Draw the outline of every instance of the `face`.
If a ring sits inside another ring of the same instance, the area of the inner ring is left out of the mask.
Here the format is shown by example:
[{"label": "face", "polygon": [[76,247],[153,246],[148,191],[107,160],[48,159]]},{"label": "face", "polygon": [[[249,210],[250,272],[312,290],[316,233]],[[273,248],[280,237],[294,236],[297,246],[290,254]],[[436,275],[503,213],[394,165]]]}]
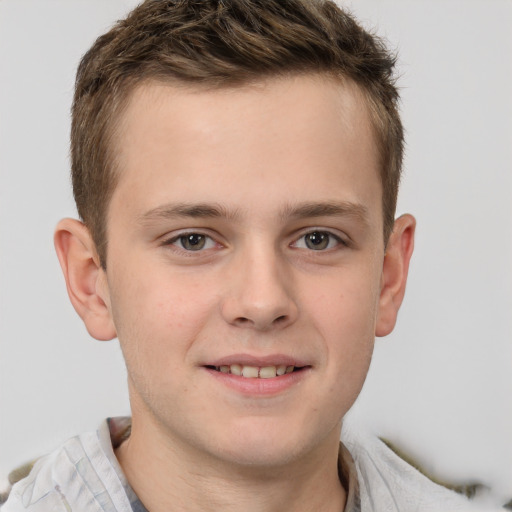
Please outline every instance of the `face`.
[{"label": "face", "polygon": [[134,420],[164,433],[168,441],[216,458],[244,464],[281,464],[339,439],[340,422],[360,391],[370,363],[378,313],[384,253],[378,161],[367,110],[356,87],[313,75],[268,81],[229,90],[199,91],[149,83],[134,91],[116,140],[120,178],[109,207],[105,296],[127,363]]}]

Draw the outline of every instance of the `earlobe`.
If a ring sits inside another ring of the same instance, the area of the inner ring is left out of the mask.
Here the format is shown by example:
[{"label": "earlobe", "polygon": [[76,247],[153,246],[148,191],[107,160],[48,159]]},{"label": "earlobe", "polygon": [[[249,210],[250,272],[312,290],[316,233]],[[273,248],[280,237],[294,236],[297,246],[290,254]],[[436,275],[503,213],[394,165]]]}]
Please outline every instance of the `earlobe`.
[{"label": "earlobe", "polygon": [[409,264],[414,246],[414,235],[416,222],[413,216],[406,214],[396,219],[393,231],[388,242],[383,264],[382,279],[375,335],[380,336],[385,336],[391,332],[395,325],[399,309],[405,293]]},{"label": "earlobe", "polygon": [[94,243],[87,227],[80,221],[73,219],[63,219],[57,225],[54,236],[54,243],[61,267],[65,278],[68,294],[73,306],[83,321],[90,335],[99,340],[109,340],[117,336],[110,312],[108,289],[105,272],[101,267]]}]

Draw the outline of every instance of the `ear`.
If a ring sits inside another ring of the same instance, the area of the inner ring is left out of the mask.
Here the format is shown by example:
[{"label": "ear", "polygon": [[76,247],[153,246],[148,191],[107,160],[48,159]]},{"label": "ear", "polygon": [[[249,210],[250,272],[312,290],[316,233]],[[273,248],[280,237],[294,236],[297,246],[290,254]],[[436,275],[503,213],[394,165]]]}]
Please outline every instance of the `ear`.
[{"label": "ear", "polygon": [[406,214],[396,219],[393,231],[388,242],[384,259],[381,284],[381,288],[375,334],[379,336],[385,336],[392,332],[395,325],[399,309],[405,293],[409,264],[414,246],[414,236],[416,221],[411,215]]},{"label": "ear", "polygon": [[82,222],[72,219],[63,219],[57,225],[54,236],[54,242],[56,250],[65,279],[69,297],[76,311],[82,319],[90,335],[99,340],[105,341],[116,337],[116,331],[111,317],[109,291],[105,272],[100,263],[96,248],[89,231]]}]

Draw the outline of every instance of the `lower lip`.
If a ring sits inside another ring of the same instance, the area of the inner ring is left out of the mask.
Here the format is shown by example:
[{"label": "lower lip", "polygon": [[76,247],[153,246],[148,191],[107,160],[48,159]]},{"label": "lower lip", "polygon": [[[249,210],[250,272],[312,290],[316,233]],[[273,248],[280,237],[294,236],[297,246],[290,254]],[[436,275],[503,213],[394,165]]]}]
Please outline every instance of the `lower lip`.
[{"label": "lower lip", "polygon": [[212,377],[226,386],[242,394],[253,396],[269,396],[276,395],[283,392],[302,381],[311,369],[307,367],[297,371],[284,375],[266,379],[260,378],[247,378],[231,374],[228,374],[207,368],[205,369]]}]

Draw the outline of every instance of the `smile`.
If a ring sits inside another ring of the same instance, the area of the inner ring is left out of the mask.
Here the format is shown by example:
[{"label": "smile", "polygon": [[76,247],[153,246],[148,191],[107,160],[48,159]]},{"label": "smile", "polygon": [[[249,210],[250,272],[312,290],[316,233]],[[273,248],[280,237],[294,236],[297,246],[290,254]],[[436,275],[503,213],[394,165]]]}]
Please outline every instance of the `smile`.
[{"label": "smile", "polygon": [[206,366],[209,368],[224,374],[229,374],[251,379],[269,379],[289,374],[302,369],[302,367],[298,367],[291,365],[271,365],[262,367],[237,364],[230,364],[232,365],[210,366]]}]

